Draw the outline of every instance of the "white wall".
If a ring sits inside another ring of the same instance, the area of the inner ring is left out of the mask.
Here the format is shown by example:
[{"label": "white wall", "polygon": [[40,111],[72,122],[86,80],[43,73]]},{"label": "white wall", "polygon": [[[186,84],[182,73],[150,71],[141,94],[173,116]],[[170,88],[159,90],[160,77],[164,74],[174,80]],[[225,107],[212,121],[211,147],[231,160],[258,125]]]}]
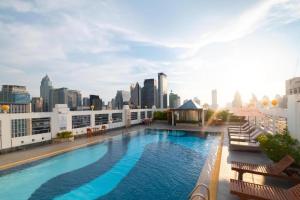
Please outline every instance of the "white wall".
[{"label": "white wall", "polygon": [[[125,126],[125,122],[126,118],[125,114],[125,110],[112,110],[90,111],[69,111],[66,105],[56,105],[52,112],[30,113],[24,113],[0,114],[0,149],[9,149],[9,148],[51,140],[56,137],[56,134],[64,130],[72,131],[74,135],[86,134],[87,128],[92,127],[101,127],[101,125],[95,126],[95,114],[109,114],[109,121],[106,125],[107,129],[111,129]],[[47,133],[32,135],[30,130],[27,136],[12,138],[11,135],[11,120],[16,119],[24,119],[41,118],[43,117],[49,117],[51,120],[51,132]],[[91,125],[87,127],[72,129],[72,115],[90,115],[91,119]],[[162,111],[165,109],[135,109],[129,111],[134,112],[138,112],[138,116],[137,120],[132,120],[130,124],[138,124],[142,122],[140,112],[144,111],[147,119],[147,111]],[[112,113],[122,113],[122,122],[112,123]]]},{"label": "white wall", "polygon": [[300,142],[300,95],[289,95],[288,98],[288,129],[292,137],[299,140]]}]

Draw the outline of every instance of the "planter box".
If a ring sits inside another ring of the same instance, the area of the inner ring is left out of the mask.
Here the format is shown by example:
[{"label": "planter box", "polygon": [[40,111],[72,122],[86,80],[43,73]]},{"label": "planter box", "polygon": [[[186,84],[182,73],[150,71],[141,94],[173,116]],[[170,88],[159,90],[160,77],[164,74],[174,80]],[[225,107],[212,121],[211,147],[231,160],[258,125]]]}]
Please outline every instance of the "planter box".
[{"label": "planter box", "polygon": [[67,138],[54,138],[53,141],[55,143],[72,142],[74,141],[74,135],[73,137]]}]

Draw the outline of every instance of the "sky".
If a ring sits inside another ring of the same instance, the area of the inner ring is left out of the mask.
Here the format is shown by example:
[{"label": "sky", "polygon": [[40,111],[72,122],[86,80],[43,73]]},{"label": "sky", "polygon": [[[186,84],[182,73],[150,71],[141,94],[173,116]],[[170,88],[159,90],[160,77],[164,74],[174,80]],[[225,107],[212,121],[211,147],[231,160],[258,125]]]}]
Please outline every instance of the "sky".
[{"label": "sky", "polygon": [[106,101],[114,97],[117,90],[128,90],[131,83],[139,82],[142,86],[145,78],[157,78],[158,71],[168,74],[169,89],[181,96],[182,100],[197,97],[203,102],[211,103],[211,89],[218,89],[218,102],[221,106],[232,101],[235,92],[239,90],[244,101],[248,100],[253,92],[259,99],[266,95],[271,98],[278,94],[285,94],[285,80],[300,75],[300,0],[186,0],[153,0],[149,1],[133,0],[17,0],[1,0],[0,6],[0,84],[26,85],[32,96],[39,96],[40,81],[47,73],[55,87],[63,87],[80,90],[84,96],[91,94],[97,94]]}]

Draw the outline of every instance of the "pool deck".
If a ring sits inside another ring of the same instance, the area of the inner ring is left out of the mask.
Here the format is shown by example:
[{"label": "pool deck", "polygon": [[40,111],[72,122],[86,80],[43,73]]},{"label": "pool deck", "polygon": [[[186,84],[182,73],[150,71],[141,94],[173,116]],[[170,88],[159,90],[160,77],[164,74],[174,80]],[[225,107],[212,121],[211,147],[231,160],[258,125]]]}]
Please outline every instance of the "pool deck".
[{"label": "pool deck", "polygon": [[[272,163],[272,161],[266,157],[266,155],[262,153],[255,153],[235,151],[228,151],[228,135],[226,130],[224,134],[224,138],[222,152],[221,164],[219,178],[218,190],[217,195],[217,199],[224,200],[233,200],[240,199],[236,196],[230,194],[229,185],[230,179],[238,179],[238,174],[231,170],[231,161],[236,161],[252,163],[263,164]],[[266,178],[262,176],[245,173],[243,177],[244,181],[258,184],[276,186],[284,188],[288,188],[294,185],[289,181],[268,177]]]}]

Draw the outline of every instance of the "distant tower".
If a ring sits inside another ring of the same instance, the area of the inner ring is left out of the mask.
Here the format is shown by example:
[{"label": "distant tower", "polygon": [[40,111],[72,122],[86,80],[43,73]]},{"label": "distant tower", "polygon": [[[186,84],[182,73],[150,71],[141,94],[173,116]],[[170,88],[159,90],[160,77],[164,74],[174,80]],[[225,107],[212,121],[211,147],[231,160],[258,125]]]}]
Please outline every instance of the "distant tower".
[{"label": "distant tower", "polygon": [[141,108],[141,88],[138,82],[136,84],[132,84],[130,87],[130,94],[131,98],[130,99],[130,103],[132,108]]},{"label": "distant tower", "polygon": [[40,89],[40,97],[44,98],[43,99],[43,112],[49,112],[53,109],[52,108],[50,104],[50,92],[52,88],[52,84],[48,76],[47,74],[45,77],[44,76],[41,82]]},{"label": "distant tower", "polygon": [[213,90],[212,91],[212,106],[210,106],[214,109],[217,109],[218,108],[217,97],[217,90],[215,89]]},{"label": "distant tower", "polygon": [[235,94],[234,99],[232,103],[232,107],[237,108],[243,107],[242,106],[242,99],[240,93],[237,91]]},{"label": "distant tower", "polygon": [[167,75],[163,73],[158,73],[158,107],[161,108],[167,108],[168,106],[168,88]]},{"label": "distant tower", "polygon": [[169,95],[169,107],[172,108],[178,108],[180,105],[181,104],[180,97],[176,94],[171,91],[171,93]]},{"label": "distant tower", "polygon": [[146,108],[152,108],[153,106],[157,106],[158,103],[157,102],[157,83],[155,79],[145,79],[144,82],[144,87],[142,89],[142,108],[148,107]]}]

